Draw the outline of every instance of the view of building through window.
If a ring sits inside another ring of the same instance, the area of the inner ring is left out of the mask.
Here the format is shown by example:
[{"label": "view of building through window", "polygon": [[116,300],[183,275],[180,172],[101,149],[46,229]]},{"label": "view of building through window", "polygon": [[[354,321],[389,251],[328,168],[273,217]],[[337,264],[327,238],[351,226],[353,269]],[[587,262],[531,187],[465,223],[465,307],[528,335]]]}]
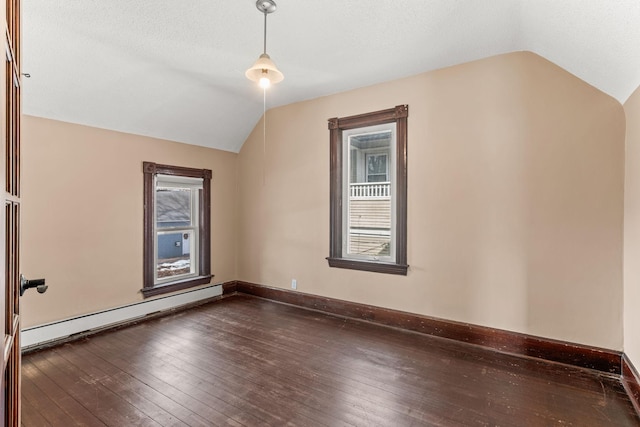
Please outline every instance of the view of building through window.
[{"label": "view of building through window", "polygon": [[394,134],[391,128],[395,125],[386,125],[369,129],[359,129],[357,134],[346,134],[349,158],[347,162],[350,170],[345,174],[350,178],[343,199],[348,201],[346,218],[347,240],[345,254],[349,256],[360,256],[377,258],[391,256],[392,192],[392,184],[390,180],[390,172]]},{"label": "view of building through window", "polygon": [[193,211],[192,206],[196,197],[191,188],[175,188],[159,186],[156,189],[156,211],[157,245],[157,274],[158,280],[167,277],[193,273],[193,264],[191,260],[193,236],[194,232],[193,227],[198,218],[193,218]]}]

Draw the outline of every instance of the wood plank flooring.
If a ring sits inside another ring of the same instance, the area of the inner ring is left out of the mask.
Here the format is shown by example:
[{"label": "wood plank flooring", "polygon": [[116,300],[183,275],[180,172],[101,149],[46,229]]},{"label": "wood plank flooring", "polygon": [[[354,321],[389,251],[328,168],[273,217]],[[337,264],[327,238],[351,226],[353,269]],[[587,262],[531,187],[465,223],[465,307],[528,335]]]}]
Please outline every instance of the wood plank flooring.
[{"label": "wood plank flooring", "polygon": [[190,310],[28,355],[23,357],[22,424],[31,426],[325,426],[640,426],[640,421],[618,378],[583,369],[501,354],[460,343],[333,316],[243,295],[239,295]]}]

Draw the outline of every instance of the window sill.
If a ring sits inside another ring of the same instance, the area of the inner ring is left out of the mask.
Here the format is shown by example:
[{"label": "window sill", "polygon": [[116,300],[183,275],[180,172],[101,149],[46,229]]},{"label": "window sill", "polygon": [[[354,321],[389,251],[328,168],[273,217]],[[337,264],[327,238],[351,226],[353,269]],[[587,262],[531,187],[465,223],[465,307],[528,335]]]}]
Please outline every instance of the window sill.
[{"label": "window sill", "polygon": [[204,276],[200,276],[179,281],[171,282],[167,284],[158,285],[154,287],[146,287],[141,290],[144,298],[185,289],[196,286],[204,284],[209,284],[214,276],[212,275],[208,275]]},{"label": "window sill", "polygon": [[350,269],[391,274],[402,275],[406,276],[409,265],[403,265],[392,263],[377,262],[338,258],[327,257],[328,262],[330,267]]}]

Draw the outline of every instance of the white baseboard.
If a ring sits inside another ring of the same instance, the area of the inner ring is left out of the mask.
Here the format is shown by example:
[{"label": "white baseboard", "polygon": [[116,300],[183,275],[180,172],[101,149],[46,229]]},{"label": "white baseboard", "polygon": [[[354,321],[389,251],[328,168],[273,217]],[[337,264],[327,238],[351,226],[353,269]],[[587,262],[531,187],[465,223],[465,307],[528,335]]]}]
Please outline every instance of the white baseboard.
[{"label": "white baseboard", "polygon": [[171,309],[202,300],[222,295],[222,285],[218,284],[186,292],[132,304],[98,312],[41,325],[23,329],[21,333],[21,348],[23,349],[44,344],[48,342],[65,338],[75,334],[81,333],[140,318],[152,313]]}]

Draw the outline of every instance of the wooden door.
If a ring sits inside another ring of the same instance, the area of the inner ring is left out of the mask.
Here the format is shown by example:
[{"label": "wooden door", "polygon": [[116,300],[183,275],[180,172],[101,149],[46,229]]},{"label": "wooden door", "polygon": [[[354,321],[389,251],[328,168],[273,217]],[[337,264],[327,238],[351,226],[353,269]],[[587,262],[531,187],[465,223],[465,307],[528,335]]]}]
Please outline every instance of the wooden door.
[{"label": "wooden door", "polygon": [[2,87],[4,103],[3,126],[2,169],[0,190],[3,195],[4,208],[0,214],[4,225],[0,230],[4,245],[0,245],[1,257],[4,261],[4,275],[0,275],[0,306],[4,311],[0,326],[4,331],[4,337],[2,359],[2,392],[3,412],[0,418],[0,426],[20,426],[20,365],[21,361],[20,348],[19,284],[20,222],[20,125],[21,121],[20,106],[20,0],[5,0],[6,15],[5,38],[6,61]]}]

